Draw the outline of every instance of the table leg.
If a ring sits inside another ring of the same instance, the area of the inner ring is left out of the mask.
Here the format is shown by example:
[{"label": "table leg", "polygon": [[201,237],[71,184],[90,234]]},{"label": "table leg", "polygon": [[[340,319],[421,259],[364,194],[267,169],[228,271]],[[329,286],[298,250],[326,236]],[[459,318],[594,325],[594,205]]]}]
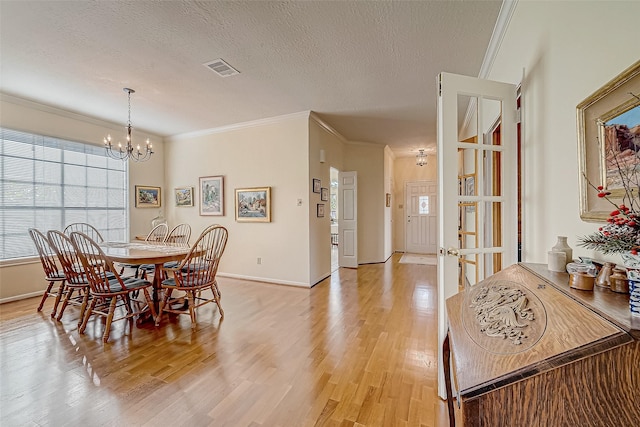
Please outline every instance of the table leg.
[{"label": "table leg", "polygon": [[154,307],[157,314],[159,308],[162,278],[162,269],[163,263],[155,264],[154,276],[153,281],[153,299]]},{"label": "table leg", "polygon": [[[161,271],[163,263],[155,264],[155,268],[154,273],[152,284],[152,297],[154,308],[156,313],[158,313],[159,307],[162,278]],[[145,312],[138,318],[138,322],[146,322],[148,321],[155,322],[155,320],[151,314],[151,310]]]}]

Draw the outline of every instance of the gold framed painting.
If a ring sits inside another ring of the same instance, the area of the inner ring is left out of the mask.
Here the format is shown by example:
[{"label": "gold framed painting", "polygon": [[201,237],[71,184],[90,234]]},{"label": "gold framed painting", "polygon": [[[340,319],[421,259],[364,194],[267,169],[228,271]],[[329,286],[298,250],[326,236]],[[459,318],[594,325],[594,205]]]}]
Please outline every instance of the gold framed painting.
[{"label": "gold framed painting", "polygon": [[161,207],[161,188],[153,186],[143,186],[135,185],[135,208],[154,208]]},{"label": "gold framed painting", "polygon": [[622,203],[625,192],[621,177],[630,170],[640,170],[640,62],[639,60],[597,91],[588,97],[577,106],[580,188],[580,216],[584,221],[605,222],[614,206],[599,196],[596,187],[602,186],[603,190],[611,193],[609,198],[616,203]]},{"label": "gold framed painting", "polygon": [[181,187],[174,189],[175,199],[175,203],[176,207],[194,207],[193,196],[193,187]]},{"label": "gold framed painting", "polygon": [[271,187],[256,187],[254,188],[239,188],[235,190],[235,216],[237,222],[271,222]]}]

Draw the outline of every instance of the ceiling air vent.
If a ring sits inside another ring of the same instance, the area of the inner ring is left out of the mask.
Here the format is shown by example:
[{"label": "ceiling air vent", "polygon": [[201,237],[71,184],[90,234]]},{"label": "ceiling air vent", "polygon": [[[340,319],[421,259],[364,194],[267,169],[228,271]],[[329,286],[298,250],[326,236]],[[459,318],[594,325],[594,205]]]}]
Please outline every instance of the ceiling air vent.
[{"label": "ceiling air vent", "polygon": [[222,59],[219,58],[212,61],[202,64],[213,71],[217,74],[222,77],[226,77],[239,74],[239,71],[238,71],[232,67]]}]

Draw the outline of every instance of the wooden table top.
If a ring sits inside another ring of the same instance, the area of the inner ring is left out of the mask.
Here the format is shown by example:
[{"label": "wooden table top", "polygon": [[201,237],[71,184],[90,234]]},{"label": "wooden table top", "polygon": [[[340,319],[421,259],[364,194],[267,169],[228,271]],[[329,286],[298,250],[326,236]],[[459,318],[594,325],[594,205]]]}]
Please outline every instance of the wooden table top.
[{"label": "wooden table top", "polygon": [[180,260],[189,252],[190,248],[182,244],[155,242],[105,242],[99,245],[103,251],[111,260],[115,262],[137,264],[162,264],[166,262]]}]

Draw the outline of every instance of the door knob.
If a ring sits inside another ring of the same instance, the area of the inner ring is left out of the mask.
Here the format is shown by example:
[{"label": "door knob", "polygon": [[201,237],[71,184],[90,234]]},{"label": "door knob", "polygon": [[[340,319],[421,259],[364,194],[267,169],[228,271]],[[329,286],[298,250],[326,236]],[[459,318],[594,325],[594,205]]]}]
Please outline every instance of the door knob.
[{"label": "door knob", "polygon": [[446,252],[447,255],[452,256],[459,256],[459,252],[458,249],[454,248],[448,248]]}]

